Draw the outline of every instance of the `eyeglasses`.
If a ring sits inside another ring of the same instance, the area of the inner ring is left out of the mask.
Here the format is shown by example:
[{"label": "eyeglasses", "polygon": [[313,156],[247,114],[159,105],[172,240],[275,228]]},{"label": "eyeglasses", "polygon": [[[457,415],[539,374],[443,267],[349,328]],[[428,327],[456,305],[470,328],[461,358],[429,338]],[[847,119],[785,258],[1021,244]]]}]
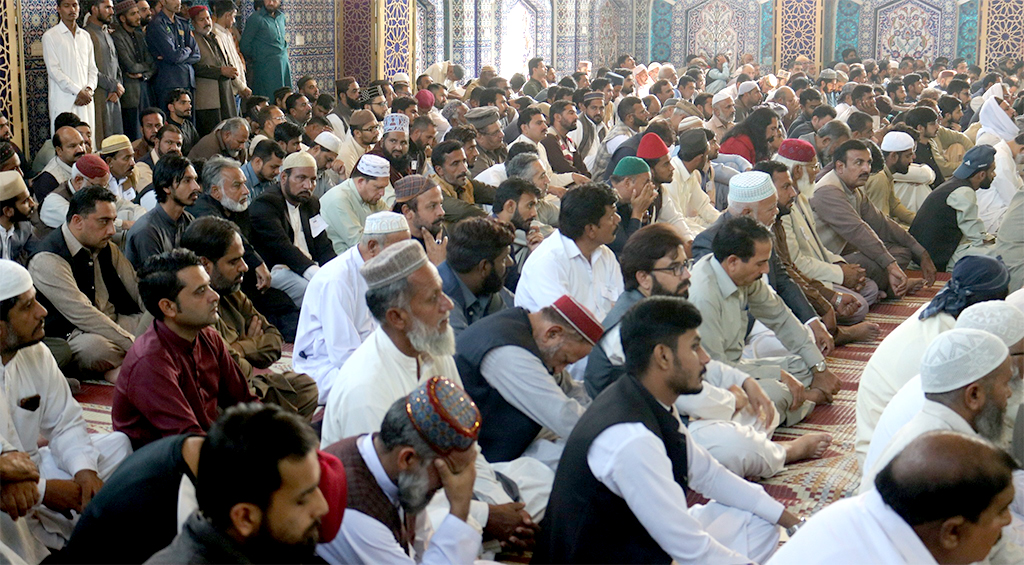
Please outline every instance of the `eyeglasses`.
[{"label": "eyeglasses", "polygon": [[360,128],[359,132],[360,131],[370,133],[378,131],[382,128],[381,127],[378,123],[378,125],[371,126],[366,128]]},{"label": "eyeglasses", "polygon": [[688,259],[681,263],[677,263],[668,267],[650,269],[650,272],[660,272],[658,271],[670,272],[677,277],[681,277],[686,272],[692,268],[694,262],[693,259]]}]

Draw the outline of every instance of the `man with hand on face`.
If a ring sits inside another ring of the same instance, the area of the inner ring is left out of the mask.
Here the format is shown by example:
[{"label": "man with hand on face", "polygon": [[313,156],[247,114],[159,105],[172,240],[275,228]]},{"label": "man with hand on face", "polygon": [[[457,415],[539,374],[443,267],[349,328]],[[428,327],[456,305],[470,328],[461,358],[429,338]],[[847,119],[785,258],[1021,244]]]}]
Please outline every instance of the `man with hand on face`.
[{"label": "man with hand on face", "polygon": [[360,158],[348,179],[328,191],[320,200],[323,219],[326,225],[326,231],[335,252],[340,254],[355,246],[361,240],[366,218],[371,214],[387,210],[387,204],[383,197],[389,185],[390,164],[386,159],[375,154],[367,153]]},{"label": "man with hand on face", "polygon": [[615,240],[607,246],[619,257],[628,239],[644,225],[648,224],[652,221],[650,208],[659,194],[652,179],[651,168],[641,158],[628,156],[619,161],[608,182],[618,195],[617,212],[622,219],[615,234]]},{"label": "man with hand on face", "polygon": [[[896,297],[912,294],[924,286],[930,286],[935,280],[936,268],[927,251],[903,228],[880,212],[867,198],[861,188],[870,176],[871,158],[867,145],[858,140],[850,140],[839,146],[834,155],[835,168],[816,183],[814,194],[810,199],[821,240],[830,251],[842,255],[847,262],[858,264],[865,269],[868,277],[875,281],[881,291]],[[920,264],[924,279],[908,279],[903,270],[912,260]]]},{"label": "man with hand on face", "polygon": [[585,177],[592,176],[584,163],[584,155],[570,137],[570,133],[576,131],[579,127],[579,118],[575,105],[571,102],[563,100],[557,100],[550,108],[550,129],[539,143],[544,146],[552,170],[556,173],[576,173]]},{"label": "man with hand on face", "polygon": [[443,205],[444,195],[439,185],[431,179],[420,175],[411,175],[401,179],[395,187],[395,202],[393,211],[404,215],[410,228],[411,238],[422,245],[431,263],[437,266],[446,261],[448,238],[444,231],[445,210]]},{"label": "man with hand on face", "polygon": [[154,107],[148,107],[141,111],[139,119],[139,134],[132,143],[134,151],[134,157],[137,163],[140,161],[156,148],[157,142],[157,133],[163,127],[165,120],[165,115],[162,109]]},{"label": "man with hand on face", "polygon": [[262,236],[254,241],[255,248],[271,268],[271,286],[288,294],[297,307],[301,309],[302,299],[308,282],[320,267],[336,256],[327,232],[328,225],[320,213],[320,201],[313,196],[316,174],[316,160],[307,153],[299,151],[286,157],[282,163],[279,178],[280,190],[265,192],[253,202],[251,215],[254,230]]},{"label": "man with hand on face", "polygon": [[181,15],[182,0],[163,0],[161,10],[153,16],[151,23],[146,28],[146,42],[156,62],[156,73],[151,84],[156,103],[165,107],[179,98],[169,99],[172,91],[183,88],[187,92],[191,92],[195,87],[195,72],[192,66],[200,60],[201,55],[188,20]]},{"label": "man with hand on face", "polygon": [[513,226],[516,231],[516,238],[512,245],[512,264],[507,268],[504,284],[507,289],[514,293],[519,281],[521,268],[531,252],[537,248],[544,239],[540,229],[532,224],[537,217],[537,204],[544,194],[534,184],[524,179],[512,178],[501,183],[497,188],[491,217]]},{"label": "man with hand on face", "polygon": [[198,181],[198,175],[188,160],[179,156],[173,155],[164,158],[158,163],[154,172],[154,189],[158,204],[138,220],[129,231],[125,244],[126,256],[135,268],[139,270],[148,258],[161,253],[170,251],[179,246],[181,236],[194,218],[185,208],[194,204],[202,191]]}]

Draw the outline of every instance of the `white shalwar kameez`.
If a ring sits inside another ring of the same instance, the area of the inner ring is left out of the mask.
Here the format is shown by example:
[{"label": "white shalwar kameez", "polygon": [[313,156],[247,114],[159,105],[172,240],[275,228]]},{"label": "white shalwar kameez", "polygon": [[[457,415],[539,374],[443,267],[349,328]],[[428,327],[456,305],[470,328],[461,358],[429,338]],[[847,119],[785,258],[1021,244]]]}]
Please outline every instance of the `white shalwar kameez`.
[{"label": "white shalwar kameez", "polygon": [[[74,33],[62,22],[46,31],[42,37],[42,50],[48,77],[48,92],[49,122],[52,135],[54,122],[59,113],[68,112],[76,114],[80,119],[90,125],[91,131],[96,131],[95,122],[95,101],[83,106],[74,105],[78,95],[85,87],[91,87],[95,92],[98,82],[98,69],[95,62],[93,43],[88,32],[77,25]],[[92,141],[92,147],[99,147],[96,139]]]}]

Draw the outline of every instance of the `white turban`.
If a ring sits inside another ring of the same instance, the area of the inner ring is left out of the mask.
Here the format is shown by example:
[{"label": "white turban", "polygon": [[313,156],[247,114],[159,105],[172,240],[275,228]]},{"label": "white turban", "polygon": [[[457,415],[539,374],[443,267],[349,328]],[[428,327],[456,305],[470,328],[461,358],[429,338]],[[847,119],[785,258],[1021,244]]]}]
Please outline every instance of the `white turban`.
[{"label": "white turban", "polygon": [[33,284],[31,277],[27,269],[18,263],[7,259],[0,259],[0,301],[6,300],[20,295],[32,288]]},{"label": "white turban", "polygon": [[922,388],[925,393],[942,393],[951,391],[967,386],[986,376],[1000,365],[1008,356],[1008,347],[994,334],[980,330],[955,328],[941,334],[933,340],[923,355],[920,367]]},{"label": "white turban", "polygon": [[1019,128],[1001,107],[998,100],[994,98],[987,99],[981,108],[979,116],[979,121],[982,126],[978,133],[979,137],[982,133],[990,133],[1005,141],[1013,140],[1019,133]]},{"label": "white turban", "polygon": [[1024,312],[1004,300],[991,300],[977,303],[963,310],[956,320],[955,328],[975,329],[988,332],[1000,338],[1007,347],[1012,346],[1024,339]]}]

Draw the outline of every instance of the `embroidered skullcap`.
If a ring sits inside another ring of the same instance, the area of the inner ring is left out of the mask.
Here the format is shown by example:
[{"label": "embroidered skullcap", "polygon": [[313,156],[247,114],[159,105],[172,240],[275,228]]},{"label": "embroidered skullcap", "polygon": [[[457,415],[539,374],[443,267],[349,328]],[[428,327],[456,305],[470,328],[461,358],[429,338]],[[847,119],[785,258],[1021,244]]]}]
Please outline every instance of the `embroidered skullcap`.
[{"label": "embroidered skullcap", "polygon": [[384,135],[391,132],[403,132],[407,134],[409,133],[409,125],[410,121],[407,115],[400,113],[390,113],[385,116],[382,123]]},{"label": "embroidered skullcap", "polygon": [[9,142],[4,141],[0,141],[0,163],[3,163],[12,158],[16,153],[14,145]]},{"label": "embroidered skullcap", "polygon": [[112,135],[104,139],[98,152],[101,155],[110,155],[126,149],[132,149],[131,142],[127,136],[122,134],[118,134],[116,135]]},{"label": "embroidered skullcap", "polygon": [[435,96],[429,90],[423,89],[416,93],[415,98],[417,100],[417,104],[419,108],[427,109],[431,108],[434,104],[435,100]]},{"label": "embroidered skullcap", "polygon": [[360,129],[376,119],[373,113],[368,110],[356,110],[350,115],[349,124],[353,129]]},{"label": "embroidered skullcap", "polygon": [[132,8],[136,6],[136,0],[123,0],[114,4],[114,9],[115,15],[120,15],[128,12]]},{"label": "embroidered skullcap", "polygon": [[0,173],[0,201],[5,201],[14,198],[27,191],[27,186],[23,178],[19,172],[15,171],[4,171]]},{"label": "embroidered skullcap", "polygon": [[404,215],[389,211],[382,211],[367,216],[363,231],[363,235],[383,235],[402,232],[410,229]]},{"label": "embroidered skullcap", "polygon": [[695,150],[699,149],[705,153],[708,149],[708,141],[704,129],[691,129],[680,134],[679,139],[679,146],[688,150]]},{"label": "embroidered skullcap", "polygon": [[642,137],[637,150],[637,157],[650,160],[659,159],[669,153],[668,148],[660,136],[654,133],[647,133]]},{"label": "embroidered skullcap", "polygon": [[468,394],[454,382],[442,376],[433,376],[423,382],[407,397],[406,408],[407,415],[421,437],[435,452],[442,456],[455,452],[467,451],[476,440],[480,429],[481,417],[479,410]]},{"label": "embroidered skullcap", "polygon": [[304,151],[298,151],[285,157],[280,168],[281,171],[286,171],[295,168],[311,168],[315,170],[317,167],[315,158]]},{"label": "embroidered skullcap", "polygon": [[907,133],[899,131],[889,131],[883,138],[880,149],[886,152],[900,152],[913,149],[915,144],[912,137]]},{"label": "embroidered skullcap", "polygon": [[923,320],[942,312],[957,317],[968,305],[968,299],[977,302],[1005,298],[1010,280],[1009,271],[1000,259],[984,256],[969,255],[956,262],[949,281],[922,312],[919,318]]},{"label": "embroidered skullcap", "polygon": [[941,334],[933,340],[926,350],[921,360],[920,371],[922,388],[925,393],[944,393],[964,387],[981,379],[1001,365],[1008,355],[1008,347],[997,337],[987,331],[955,328]]},{"label": "embroidered skullcap", "polygon": [[759,90],[758,82],[752,81],[745,81],[738,86],[737,93],[741,96],[755,90]]},{"label": "embroidered skullcap", "polygon": [[399,72],[392,76],[392,83],[395,85],[404,84],[408,86],[410,83],[410,77],[407,73],[403,72]]},{"label": "embroidered skullcap", "polygon": [[466,113],[465,117],[468,123],[474,127],[479,132],[491,124],[499,121],[499,112],[497,108],[492,106],[485,106],[471,109]]},{"label": "embroidered skullcap", "polygon": [[359,269],[367,284],[370,291],[406,278],[427,262],[427,257],[422,245],[414,239],[409,239],[387,247],[377,256],[369,260]]},{"label": "embroidered skullcap", "polygon": [[733,100],[732,95],[728,91],[725,90],[717,92],[712,99],[712,104],[715,105],[727,99],[729,100]]},{"label": "embroidered skullcap", "polygon": [[783,141],[778,151],[778,157],[784,158],[797,163],[808,163],[816,160],[817,158],[815,147],[807,141],[796,138],[790,138]]},{"label": "embroidered skullcap", "polygon": [[603,92],[598,92],[589,92],[584,95],[584,104],[595,100],[603,100],[604,96]]},{"label": "embroidered skullcap", "polygon": [[20,295],[32,288],[33,284],[31,277],[27,269],[15,261],[4,259],[0,259],[0,301],[6,300]]},{"label": "embroidered skullcap", "polygon": [[[455,120],[459,109],[463,107],[469,108],[465,103],[460,100],[450,100],[445,106],[441,112],[442,117],[451,122]],[[468,113],[473,110],[469,110],[466,115],[468,120]],[[495,112],[496,108],[494,108]]]},{"label": "embroidered skullcap", "polygon": [[492,65],[483,65],[480,71],[481,73],[490,71],[496,73],[497,71],[496,67]]},{"label": "embroidered skullcap", "polygon": [[605,76],[613,86],[622,86],[624,81],[624,77],[623,76],[613,72],[609,72],[605,74]]},{"label": "embroidered skullcap", "polygon": [[1006,302],[1023,311],[1024,311],[1024,287],[1012,293],[1006,298]]},{"label": "embroidered skullcap", "polygon": [[189,17],[192,19],[196,18],[198,14],[208,10],[207,6],[201,5],[197,5],[189,8],[188,11]]},{"label": "embroidered skullcap", "polygon": [[747,171],[735,175],[729,180],[728,202],[745,203],[755,203],[766,199],[777,192],[770,175],[760,171]]},{"label": "embroidered skullcap", "polygon": [[330,454],[317,450],[318,459],[321,472],[319,487],[328,505],[328,512],[321,519],[319,529],[319,543],[325,543],[335,538],[339,530],[347,504],[347,478],[343,464],[338,458]]},{"label": "embroidered skullcap", "polygon": [[359,100],[364,103],[366,103],[376,97],[384,96],[382,88],[378,85],[372,85],[372,86],[361,88],[360,93]]},{"label": "embroidered skullcap", "polygon": [[407,202],[413,199],[437,186],[435,182],[428,178],[422,175],[409,175],[400,179],[394,183],[395,197],[395,203],[402,203]]},{"label": "embroidered skullcap", "polygon": [[327,131],[322,131],[314,140],[316,144],[336,154],[341,152],[342,144],[341,140],[331,132]]},{"label": "embroidered skullcap", "polygon": [[995,163],[996,150],[991,145],[977,145],[966,152],[962,162],[953,173],[956,178],[964,180],[978,172],[986,169]]},{"label": "embroidered skullcap", "polygon": [[631,156],[626,156],[617,163],[612,175],[618,177],[627,177],[650,172],[650,168],[644,160],[640,158]]},{"label": "embroidered skullcap", "polygon": [[109,168],[105,161],[96,154],[87,153],[78,159],[73,166],[82,176],[91,179],[96,179],[104,176],[109,173]]},{"label": "embroidered skullcap", "polygon": [[602,336],[604,331],[602,325],[590,311],[569,295],[563,295],[551,305],[572,327],[578,333],[592,345],[596,344]]},{"label": "embroidered skullcap", "polygon": [[836,71],[832,69],[823,69],[819,75],[819,80],[835,80],[837,77]]},{"label": "embroidered skullcap", "polygon": [[992,300],[974,304],[963,310],[957,320],[955,326],[957,328],[975,329],[988,332],[1000,338],[1007,347],[1012,346],[1024,339],[1024,312],[1006,301],[1002,300]]},{"label": "embroidered skullcap", "polygon": [[370,177],[379,178],[390,177],[390,164],[388,160],[381,156],[368,153],[361,156],[358,160],[355,168],[360,172]]}]

